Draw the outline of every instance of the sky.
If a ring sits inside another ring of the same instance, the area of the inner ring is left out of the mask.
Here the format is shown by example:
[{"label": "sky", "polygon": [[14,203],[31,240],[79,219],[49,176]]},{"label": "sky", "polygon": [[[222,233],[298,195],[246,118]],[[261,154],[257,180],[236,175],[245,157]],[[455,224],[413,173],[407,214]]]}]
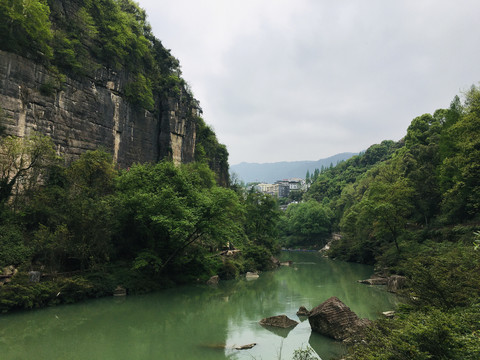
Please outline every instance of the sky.
[{"label": "sky", "polygon": [[480,81],[480,1],[473,0],[184,0],[136,0],[146,10],[153,32],[180,62],[183,75],[202,107],[204,120],[214,129],[220,142],[228,147],[230,165],[245,162],[263,163],[284,161],[317,160],[342,152],[358,152],[386,139],[399,140],[404,136],[411,121],[417,116],[448,107],[452,99]]}]

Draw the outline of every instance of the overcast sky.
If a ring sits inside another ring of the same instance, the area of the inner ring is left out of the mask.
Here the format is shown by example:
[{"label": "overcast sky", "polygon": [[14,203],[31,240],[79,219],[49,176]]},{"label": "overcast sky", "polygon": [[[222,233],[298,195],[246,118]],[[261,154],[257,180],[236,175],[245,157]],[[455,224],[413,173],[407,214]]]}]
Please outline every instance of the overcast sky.
[{"label": "overcast sky", "polygon": [[357,152],[385,139],[398,140],[403,137],[410,122],[416,116],[448,106],[453,97],[480,81],[480,0],[178,0],[139,0],[140,6],[146,10],[154,33],[180,62],[184,78],[190,85],[202,108],[205,121],[213,127],[220,141],[226,145],[230,154],[230,163],[316,160],[342,152]]}]

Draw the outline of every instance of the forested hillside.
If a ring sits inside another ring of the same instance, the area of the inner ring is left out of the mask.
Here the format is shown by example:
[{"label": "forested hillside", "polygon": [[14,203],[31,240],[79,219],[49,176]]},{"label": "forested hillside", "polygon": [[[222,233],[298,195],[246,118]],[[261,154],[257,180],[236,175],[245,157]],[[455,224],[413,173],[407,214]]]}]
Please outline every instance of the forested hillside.
[{"label": "forested hillside", "polygon": [[247,163],[245,162],[231,166],[231,173],[235,175],[240,180],[246,183],[259,182],[273,183],[279,180],[293,178],[305,178],[307,173],[314,175],[315,169],[329,168],[355,155],[354,153],[341,153],[327,158],[314,161],[294,161],[286,162],[264,163]]},{"label": "forested hillside", "polygon": [[[378,271],[407,275],[407,287],[403,293],[406,304],[393,320],[378,321],[368,334],[367,341],[356,345],[352,351],[351,359],[477,359],[480,355],[479,319],[480,277],[480,89],[474,86],[461,98],[455,97],[449,107],[414,118],[401,142],[385,141],[369,148],[366,152],[323,172],[305,195],[306,203],[297,205],[286,213],[287,236],[294,225],[307,230],[313,216],[299,221],[295,207],[317,204],[318,209],[309,211],[327,221],[323,227],[340,232],[341,239],[332,243],[329,256],[339,259],[376,265]],[[317,244],[324,245],[329,231],[323,231],[317,238]]]}]

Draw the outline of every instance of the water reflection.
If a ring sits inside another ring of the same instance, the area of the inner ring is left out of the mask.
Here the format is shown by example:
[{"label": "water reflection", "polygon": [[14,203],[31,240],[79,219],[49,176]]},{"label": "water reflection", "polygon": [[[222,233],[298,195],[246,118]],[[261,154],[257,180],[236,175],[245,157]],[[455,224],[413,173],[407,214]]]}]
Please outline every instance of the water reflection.
[{"label": "water reflection", "polygon": [[[368,277],[372,271],[370,267],[331,261],[310,253],[289,253],[282,255],[284,259],[294,261],[293,267],[283,267],[274,272],[264,273],[255,281],[244,280],[221,282],[218,287],[198,286],[181,287],[143,296],[128,297],[122,301],[117,298],[108,298],[72,305],[0,316],[0,349],[1,359],[105,359],[259,359],[290,359],[294,350],[309,345],[325,360],[342,352],[342,345],[317,334],[312,334],[308,321],[295,315],[301,304],[310,309],[332,296],[337,296],[362,317],[376,318],[381,311],[393,309],[395,305],[395,298],[381,289],[358,284],[355,280]],[[284,333],[264,328],[258,323],[262,318],[282,314],[301,322],[296,327]],[[251,350],[234,350],[236,346],[257,343]]]}]

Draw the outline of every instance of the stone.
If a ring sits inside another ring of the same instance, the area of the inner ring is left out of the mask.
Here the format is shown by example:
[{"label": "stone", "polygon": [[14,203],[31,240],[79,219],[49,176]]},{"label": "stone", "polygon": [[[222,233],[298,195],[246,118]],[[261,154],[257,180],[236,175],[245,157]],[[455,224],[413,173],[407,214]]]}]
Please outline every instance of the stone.
[{"label": "stone", "polygon": [[336,297],[332,297],[327,300],[310,311],[308,319],[311,326],[312,330],[325,336],[338,340],[346,340],[360,333],[371,322],[367,319],[360,319],[352,310]]},{"label": "stone", "polygon": [[280,265],[283,266],[291,266],[293,263],[293,261],[286,261],[284,262],[280,262]]},{"label": "stone", "polygon": [[385,311],[387,312],[382,312],[382,315],[387,318],[393,318],[395,315],[395,311]]},{"label": "stone", "polygon": [[280,266],[280,261],[276,258],[273,256],[271,256],[270,260],[272,264],[276,267]]},{"label": "stone", "polygon": [[259,278],[259,274],[255,272],[247,272],[246,275],[247,280],[252,280],[257,279]]},{"label": "stone", "polygon": [[118,297],[122,296],[126,296],[127,295],[127,291],[124,287],[120,286],[117,286],[114,291],[113,294],[113,296]]},{"label": "stone", "polygon": [[28,273],[29,277],[29,281],[32,282],[39,282],[41,277],[41,273],[38,271],[31,271]]},{"label": "stone", "polygon": [[387,285],[387,283],[388,279],[384,277],[371,277],[373,278],[362,280],[358,280],[359,284],[360,283],[371,285]]},{"label": "stone", "polygon": [[1,275],[5,277],[9,277],[15,275],[18,270],[12,265],[3,267]]},{"label": "stone", "polygon": [[405,287],[406,283],[406,277],[398,275],[393,275],[388,278],[387,285],[387,291],[395,293],[399,290]]},{"label": "stone", "polygon": [[244,350],[253,348],[256,344],[257,343],[250,343],[252,344],[248,344],[241,346],[235,347],[236,350]]},{"label": "stone", "polygon": [[280,315],[276,316],[265,318],[260,321],[260,325],[265,326],[271,326],[275,327],[286,328],[295,327],[298,323],[298,322],[289,318],[285,315]]},{"label": "stone", "polygon": [[304,306],[300,306],[300,307],[296,314],[298,316],[309,316],[310,312],[310,311],[307,310]]},{"label": "stone", "polygon": [[217,285],[219,281],[219,279],[220,279],[218,275],[214,275],[216,276],[212,276],[207,282],[207,285]]}]

